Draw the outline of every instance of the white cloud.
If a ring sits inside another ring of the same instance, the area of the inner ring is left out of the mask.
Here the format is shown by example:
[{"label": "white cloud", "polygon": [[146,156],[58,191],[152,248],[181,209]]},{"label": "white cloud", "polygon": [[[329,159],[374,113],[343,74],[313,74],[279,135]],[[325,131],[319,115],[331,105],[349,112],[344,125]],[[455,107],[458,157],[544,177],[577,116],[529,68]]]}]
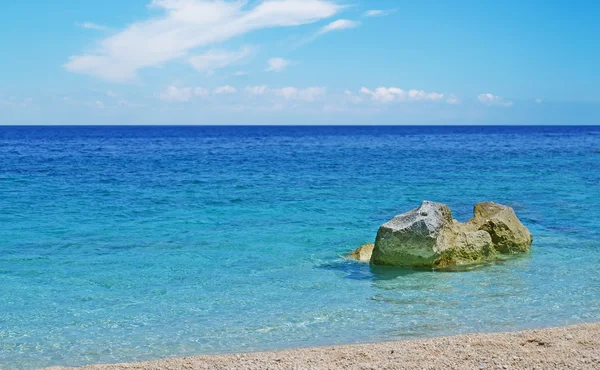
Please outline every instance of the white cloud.
[{"label": "white cloud", "polygon": [[233,74],[233,75],[237,77],[245,76],[249,74],[248,73],[244,71],[238,71]]},{"label": "white cloud", "polygon": [[350,103],[354,104],[358,104],[363,102],[363,98],[359,96],[353,94],[351,91],[347,90],[344,93],[346,98]]},{"label": "white cloud", "polygon": [[246,1],[227,2],[223,1],[189,0],[152,0],[151,7],[165,12],[162,16],[131,24],[121,31],[100,41],[93,52],[71,56],[64,67],[71,72],[91,75],[99,78],[116,81],[125,81],[135,78],[138,70],[150,67],[157,67],[174,60],[189,57],[189,53],[195,49],[220,43],[257,29],[303,25],[334,16],[343,7],[330,0],[270,0],[261,2],[249,9]]},{"label": "white cloud", "polygon": [[103,31],[108,29],[108,27],[101,25],[96,24],[92,22],[85,22],[79,25],[82,28],[86,29]]},{"label": "white cloud", "polygon": [[214,94],[218,95],[225,94],[233,94],[237,93],[237,89],[234,88],[234,87],[227,85],[225,86],[219,87],[214,90]]},{"label": "white cloud", "polygon": [[435,92],[427,93],[425,91],[421,90],[410,90],[408,93],[408,99],[410,100],[427,101],[425,100],[434,101],[439,101],[443,99],[444,98],[444,94],[436,93]]},{"label": "white cloud", "polygon": [[360,24],[360,22],[343,19],[341,19],[330,23],[319,30],[318,35],[322,35],[329,32],[347,29],[357,28]]},{"label": "white cloud", "polygon": [[284,98],[287,100],[290,100],[295,99],[298,93],[298,89],[297,89],[293,87],[283,87],[285,88],[275,90],[275,94]]},{"label": "white cloud", "polygon": [[426,92],[422,90],[413,90],[405,91],[399,88],[393,87],[380,87],[373,91],[363,86],[360,91],[363,94],[371,96],[373,100],[385,103],[396,101],[400,102],[411,101],[439,101],[443,100],[444,94],[433,92]]},{"label": "white cloud", "polygon": [[181,87],[181,88],[171,85],[164,91],[160,93],[160,99],[164,101],[175,102],[185,102],[189,101],[192,95],[192,89],[188,87]]},{"label": "white cloud", "polygon": [[191,100],[195,96],[201,98],[206,98],[213,94],[215,95],[232,94],[237,93],[237,89],[231,86],[227,85],[215,88],[212,92],[208,88],[198,87],[194,88],[190,87],[179,87],[172,84],[159,94],[159,98],[164,101],[173,102],[186,102]]},{"label": "white cloud", "polygon": [[326,89],[323,87],[309,87],[309,88],[302,90],[300,90],[298,94],[298,98],[305,101],[313,101],[325,95]]},{"label": "white cloud", "polygon": [[299,100],[311,102],[316,100],[324,96],[327,90],[323,87],[311,87],[304,89],[298,89],[294,87],[284,87],[284,88],[272,90],[276,95],[281,97],[289,101],[292,100]]},{"label": "white cloud", "polygon": [[399,94],[400,92],[405,93],[402,91],[397,91],[393,88],[389,88],[382,87],[378,88],[374,91],[371,90],[363,86],[360,91],[361,93],[372,96],[372,99],[383,103],[390,102],[395,100],[395,94]]},{"label": "white cloud", "polygon": [[359,95],[349,90],[342,90],[329,95],[326,88],[322,86],[314,86],[303,88],[288,86],[273,89],[264,83],[263,85],[252,85],[239,89],[230,85],[221,86],[211,89],[200,87],[185,87],[174,85],[167,87],[160,95],[161,100],[173,102],[185,102],[190,101],[194,98],[212,98],[215,103],[219,101],[217,97],[236,94],[241,91],[247,96],[239,95],[235,98],[228,98],[224,101],[238,100],[241,104],[246,98],[256,102],[283,104],[287,102],[293,106],[298,106],[302,103],[312,103],[321,102],[330,107],[346,107],[354,105],[363,104],[369,99],[380,103],[401,102],[445,102],[449,104],[457,104],[461,101],[454,95],[447,95],[440,93],[414,89],[406,91],[396,87],[380,87],[373,90],[365,87],[361,88]]},{"label": "white cloud", "polygon": [[252,49],[248,47],[244,47],[237,51],[233,52],[224,50],[211,50],[201,55],[192,56],[188,58],[189,63],[199,72],[205,72],[211,74],[217,69],[223,68],[236,63],[246,58],[252,54]]},{"label": "white cloud", "polygon": [[272,58],[268,60],[268,67],[265,71],[272,72],[280,72],[282,71],[291,64],[291,62],[282,58]]},{"label": "white cloud", "polygon": [[456,95],[452,94],[450,95],[449,95],[446,101],[449,104],[460,104],[460,100]]},{"label": "white cloud", "polygon": [[390,9],[386,10],[370,10],[366,11],[363,15],[365,17],[377,17],[386,16],[391,14],[397,11],[397,9]]},{"label": "white cloud", "polygon": [[95,101],[94,105],[96,108],[103,109],[105,106],[103,102],[99,100]]},{"label": "white cloud", "polygon": [[543,102],[544,100],[539,98],[534,100],[536,101],[535,102],[538,104],[544,103]]},{"label": "white cloud", "polygon": [[514,104],[512,103],[514,102],[505,100],[501,97],[500,96],[496,96],[490,93],[483,93],[478,96],[478,100],[483,104],[489,106],[497,106],[510,107]]},{"label": "white cloud", "polygon": [[266,93],[268,89],[267,85],[259,85],[261,86],[256,86],[246,87],[245,91],[249,94],[254,95],[262,95]]},{"label": "white cloud", "polygon": [[194,90],[194,94],[195,96],[204,97],[202,98],[209,96],[211,91],[205,88],[197,87]]}]

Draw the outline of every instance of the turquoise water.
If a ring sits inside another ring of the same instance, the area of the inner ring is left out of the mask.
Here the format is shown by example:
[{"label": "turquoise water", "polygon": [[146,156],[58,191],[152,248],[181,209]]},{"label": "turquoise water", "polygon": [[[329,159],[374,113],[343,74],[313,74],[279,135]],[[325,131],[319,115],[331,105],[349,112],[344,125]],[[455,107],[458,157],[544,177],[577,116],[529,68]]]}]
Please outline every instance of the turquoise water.
[{"label": "turquoise water", "polygon": [[[0,369],[145,360],[176,356],[403,339],[479,331],[504,331],[600,320],[600,152],[600,127],[563,127],[374,127],[342,128],[276,127],[30,128],[0,127]],[[459,221],[468,220],[475,202],[489,200],[511,205],[535,237],[531,255],[466,272],[437,272],[368,267],[339,257],[359,245],[373,241],[379,225],[399,213],[418,206],[423,199],[448,203]]]}]

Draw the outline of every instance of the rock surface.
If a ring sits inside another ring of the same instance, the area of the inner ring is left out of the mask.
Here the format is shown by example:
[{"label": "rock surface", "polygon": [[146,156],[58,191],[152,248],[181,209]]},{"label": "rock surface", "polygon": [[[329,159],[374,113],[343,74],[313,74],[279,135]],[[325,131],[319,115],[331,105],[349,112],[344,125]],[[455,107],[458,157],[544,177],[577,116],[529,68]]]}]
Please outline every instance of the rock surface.
[{"label": "rock surface", "polygon": [[351,259],[363,262],[370,262],[374,246],[374,244],[366,244],[359,247],[348,255],[348,258]]},{"label": "rock surface", "polygon": [[[418,208],[396,217],[381,226],[378,232],[370,263],[377,265],[384,265],[410,267],[437,268],[481,262],[495,258],[500,254],[510,254],[528,252],[532,242],[531,233],[518,219],[512,208],[491,202],[477,203],[474,208],[474,217],[464,224],[452,219],[451,209],[444,204],[425,201]],[[368,251],[366,249],[362,255],[357,251],[363,261]]]}]

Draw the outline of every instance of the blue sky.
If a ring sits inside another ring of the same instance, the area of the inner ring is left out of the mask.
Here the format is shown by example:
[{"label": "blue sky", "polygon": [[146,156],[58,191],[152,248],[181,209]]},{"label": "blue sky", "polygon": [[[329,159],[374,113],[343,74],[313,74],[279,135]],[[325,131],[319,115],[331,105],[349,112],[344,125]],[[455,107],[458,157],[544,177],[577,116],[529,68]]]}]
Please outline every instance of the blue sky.
[{"label": "blue sky", "polygon": [[594,1],[510,1],[275,0],[255,1],[173,0],[34,1],[30,0],[3,0],[0,5],[2,64],[0,70],[0,124],[496,124],[600,124],[600,21],[600,4]]}]

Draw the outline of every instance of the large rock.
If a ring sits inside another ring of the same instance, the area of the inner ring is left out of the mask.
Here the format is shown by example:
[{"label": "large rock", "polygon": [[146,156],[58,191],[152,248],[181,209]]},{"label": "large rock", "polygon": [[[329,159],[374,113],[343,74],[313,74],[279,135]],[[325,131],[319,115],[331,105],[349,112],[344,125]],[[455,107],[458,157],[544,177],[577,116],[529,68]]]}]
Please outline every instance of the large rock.
[{"label": "large rock", "polygon": [[533,239],[530,232],[520,221],[512,208],[491,202],[483,202],[475,205],[474,210],[474,217],[467,223],[477,225],[478,229],[486,231],[490,234],[495,249],[500,253],[509,254],[529,252]]},{"label": "large rock", "polygon": [[452,214],[450,208],[443,204],[426,201],[418,208],[396,217],[381,226],[377,234],[375,245],[371,259],[371,264],[380,265],[426,267],[434,266],[440,258],[449,238],[448,231],[452,224]]},{"label": "large rock", "polygon": [[474,217],[465,224],[452,219],[451,209],[443,204],[426,201],[418,208],[396,217],[380,227],[370,261],[372,264],[411,267],[437,268],[481,262],[495,258],[499,253],[508,254],[529,251],[532,239],[528,229],[520,222],[511,208],[490,202],[476,204],[474,211]]}]

